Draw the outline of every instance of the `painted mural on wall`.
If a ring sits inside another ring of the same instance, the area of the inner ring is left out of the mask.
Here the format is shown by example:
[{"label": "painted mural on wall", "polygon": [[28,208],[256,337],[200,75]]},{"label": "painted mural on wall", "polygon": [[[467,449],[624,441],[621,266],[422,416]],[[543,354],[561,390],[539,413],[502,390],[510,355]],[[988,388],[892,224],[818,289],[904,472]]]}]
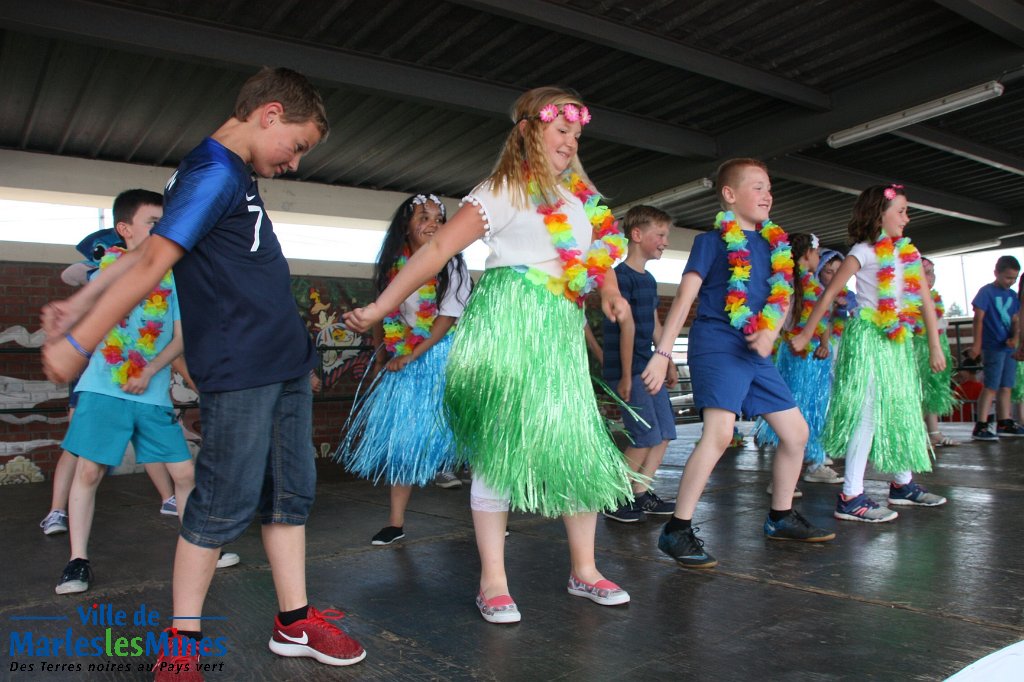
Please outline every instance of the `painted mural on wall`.
[{"label": "painted mural on wall", "polygon": [[358,381],[365,372],[371,356],[367,347],[372,343],[371,338],[348,330],[341,321],[342,313],[372,300],[372,283],[364,280],[333,280],[297,277],[292,279],[292,290],[301,314],[321,353],[323,388],[328,389],[347,381]]}]

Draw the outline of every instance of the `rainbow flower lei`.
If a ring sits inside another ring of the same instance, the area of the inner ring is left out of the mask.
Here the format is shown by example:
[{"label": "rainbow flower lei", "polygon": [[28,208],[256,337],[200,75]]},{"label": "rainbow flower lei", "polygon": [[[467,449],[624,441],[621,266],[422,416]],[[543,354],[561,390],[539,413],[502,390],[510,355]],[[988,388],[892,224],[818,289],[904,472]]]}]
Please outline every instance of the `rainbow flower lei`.
[{"label": "rainbow flower lei", "polygon": [[[915,324],[920,318],[922,299],[923,270],[920,254],[907,237],[894,241],[882,232],[873,247],[879,263],[879,270],[877,275],[878,291],[878,304],[876,309],[862,308],[860,312],[862,319],[866,319],[882,330],[891,341],[902,344],[913,333]],[[897,256],[903,265],[903,304],[901,309],[897,310],[895,295],[895,265]]]},{"label": "rainbow flower lei", "polygon": [[565,172],[561,178],[562,185],[581,202],[592,227],[594,240],[585,255],[580,248],[565,213],[558,211],[565,203],[560,198],[555,204],[545,204],[536,182],[530,181],[529,190],[531,200],[537,207],[537,212],[541,214],[562,265],[563,273],[561,277],[555,277],[537,268],[531,267],[526,269],[527,278],[537,284],[543,284],[555,295],[564,296],[582,308],[587,294],[600,286],[608,269],[618,259],[626,252],[626,240],[609,208],[599,203],[601,198],[576,172]]},{"label": "rainbow flower lei", "polygon": [[[416,313],[416,324],[411,328],[404,320],[399,309],[386,316],[383,321],[385,348],[395,356],[409,355],[417,345],[430,336],[432,327],[438,312],[436,297],[436,289],[437,281],[436,276],[417,290],[419,304]],[[412,253],[406,245],[389,274],[389,279],[394,279],[398,272],[406,263]]]},{"label": "rainbow flower lei", "polygon": [[[172,272],[169,270],[158,285],[138,306],[141,310],[141,326],[137,328],[138,338],[135,338],[127,327],[128,317],[109,332],[101,346],[100,351],[107,364],[111,366],[111,380],[122,389],[130,379],[140,376],[145,368],[159,352],[156,343],[161,333],[168,310],[171,297],[174,293]],[[120,247],[109,247],[100,262],[100,269],[108,267],[127,251]]]},{"label": "rainbow flower lei", "polygon": [[793,272],[794,264],[787,236],[783,229],[769,220],[758,226],[760,234],[770,244],[772,274],[768,280],[769,294],[765,304],[761,311],[755,314],[748,307],[747,283],[750,279],[751,271],[750,255],[747,238],[732,212],[718,212],[715,222],[715,228],[720,230],[722,238],[726,245],[729,268],[731,272],[725,299],[725,308],[732,326],[747,335],[763,329],[775,330],[780,327],[793,292]]},{"label": "rainbow flower lei", "polygon": [[[930,291],[934,305],[937,319],[940,320],[945,316],[945,306],[940,294],[935,288]],[[923,323],[923,310],[922,314],[917,317],[915,321],[914,330],[915,335],[921,336],[925,334],[926,329]]]},{"label": "rainbow flower lei", "polygon": [[844,288],[844,290],[837,296],[832,308],[831,333],[832,338],[838,342],[845,330],[846,322],[846,313],[844,309],[845,302],[841,306],[839,302],[841,298],[847,300],[851,293],[848,288]]},{"label": "rainbow flower lei", "polygon": [[[790,340],[803,331],[816,303],[825,289],[814,273],[807,271],[801,277],[800,283],[802,296],[802,305],[798,320],[791,329],[785,332],[786,339]],[[803,351],[793,353],[800,357],[805,357],[809,353],[814,351],[819,346],[828,329],[825,316],[818,322],[810,343]]]}]

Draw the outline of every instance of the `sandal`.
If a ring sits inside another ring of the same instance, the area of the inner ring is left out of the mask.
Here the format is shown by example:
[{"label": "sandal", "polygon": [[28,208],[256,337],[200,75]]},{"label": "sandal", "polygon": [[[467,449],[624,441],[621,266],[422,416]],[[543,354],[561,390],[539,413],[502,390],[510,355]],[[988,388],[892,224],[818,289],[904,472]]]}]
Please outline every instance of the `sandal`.
[{"label": "sandal", "polygon": [[957,441],[950,437],[945,435],[938,431],[934,432],[929,432],[929,439],[933,447],[944,447],[957,446],[962,444],[961,442]]}]

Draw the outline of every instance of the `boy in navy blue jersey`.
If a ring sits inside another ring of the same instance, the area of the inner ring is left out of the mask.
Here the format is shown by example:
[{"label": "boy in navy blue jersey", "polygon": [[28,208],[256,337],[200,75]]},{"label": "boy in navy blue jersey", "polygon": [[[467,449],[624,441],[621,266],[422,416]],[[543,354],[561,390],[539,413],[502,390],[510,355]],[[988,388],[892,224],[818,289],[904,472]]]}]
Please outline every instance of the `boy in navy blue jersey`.
[{"label": "boy in navy blue jersey", "polygon": [[[653,343],[661,338],[662,326],[657,314],[658,298],[656,279],[644,268],[649,260],[659,260],[667,244],[672,221],[668,214],[652,206],[635,206],[628,211],[623,222],[623,231],[629,241],[628,257],[614,269],[621,294],[629,302],[632,316],[621,324],[606,318],[603,330],[603,378],[644,421],[640,421],[623,409],[623,422],[632,443],[624,452],[631,468],[645,476],[653,478],[664,457],[669,441],[676,439],[675,423],[667,390],[664,386],[653,396],[645,390],[640,375],[653,353]],[[603,512],[607,518],[626,523],[643,521],[646,514],[671,515],[675,508],[674,503],[664,502],[642,482],[635,482],[633,486],[634,500],[616,509]],[[671,388],[678,381],[675,364],[669,362],[665,384]]]},{"label": "boy in navy blue jersey", "polygon": [[[321,97],[303,76],[290,70],[265,68],[242,85],[232,117],[187,155],[166,185],[164,217],[138,249],[125,255],[71,299],[46,306],[42,319],[49,339],[42,355],[48,377],[61,382],[76,374],[104,334],[174,266],[189,369],[200,391],[203,441],[176,551],[173,581],[174,647],[162,653],[154,668],[157,680],[202,680],[197,666],[203,635],[196,629],[221,546],[239,537],[257,513],[280,607],[269,646],[278,655],[312,657],[331,666],[356,663],[366,655],[362,647],[308,604],[305,580],[305,525],[315,490],[314,454],[311,445],[311,391],[309,375],[317,356],[290,292],[290,273],[259,193],[256,177],[270,178],[297,169],[300,159],[326,136],[329,128]],[[186,664],[187,676],[173,674]]]},{"label": "boy in navy blue jersey", "polygon": [[[1024,428],[1015,422],[1011,414],[1011,395],[1016,379],[1016,367],[1015,350],[1018,343],[1020,302],[1016,293],[1011,288],[1017,280],[1020,270],[1020,262],[1012,256],[1001,256],[996,262],[994,282],[983,286],[972,301],[974,310],[972,358],[982,357],[984,370],[984,387],[978,400],[977,422],[972,433],[972,440],[994,441],[1001,437],[1024,437]],[[994,400],[996,404],[997,425],[994,433],[988,423],[988,417]]]},{"label": "boy in navy blue jersey", "polygon": [[[769,279],[777,275],[772,263],[793,268],[788,246],[780,243],[777,255],[761,232],[772,206],[771,184],[764,164],[754,159],[732,159],[719,166],[716,185],[724,212],[719,214],[715,230],[697,236],[657,348],[642,376],[650,393],[659,390],[671,359],[672,347],[694,300],[699,297],[699,307],[689,335],[688,354],[695,404],[704,422],[703,434],[686,465],[676,501],[676,511],[659,538],[659,548],[687,568],[708,568],[717,564],[692,526],[692,518],[701,495],[713,469],[731,441],[737,416],[764,417],[781,439],[773,463],[773,489],[770,512],[763,526],[769,539],[817,542],[831,540],[835,534],[813,527],[791,505],[808,437],[808,427],[769,356],[783,322],[779,318],[773,327],[747,333],[736,327],[726,303],[734,268],[747,278],[739,286],[744,304],[754,316],[768,311],[782,318],[788,305],[775,304],[782,310],[768,310]],[[730,257],[738,262],[730,268]]]}]

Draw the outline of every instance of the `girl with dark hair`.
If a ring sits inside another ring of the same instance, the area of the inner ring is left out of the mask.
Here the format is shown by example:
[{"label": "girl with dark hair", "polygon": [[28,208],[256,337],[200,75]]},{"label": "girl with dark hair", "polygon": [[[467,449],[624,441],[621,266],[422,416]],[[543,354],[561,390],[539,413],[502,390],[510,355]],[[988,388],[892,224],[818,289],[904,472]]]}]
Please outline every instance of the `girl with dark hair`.
[{"label": "girl with dark hair", "polygon": [[619,322],[631,314],[610,266],[625,253],[625,239],[577,157],[578,140],[592,116],[576,92],[544,86],[525,92],[513,105],[512,124],[493,173],[467,196],[462,207],[427,246],[419,251],[373,304],[345,314],[345,323],[358,330],[369,328],[451,257],[480,238],[491,248],[484,271],[456,332],[448,364],[444,404],[461,455],[466,455],[473,471],[471,505],[482,570],[475,602],[483,618],[492,623],[517,623],[522,617],[509,591],[504,558],[504,535],[510,508],[564,518],[571,562],[567,592],[603,605],[625,604],[630,595],[599,572],[594,559],[597,511],[616,508],[632,498],[632,471],[610,438],[598,409],[589,374],[583,332],[585,299],[589,292],[599,292],[605,314]]},{"label": "girl with dark hair", "polygon": [[932,296],[925,296],[920,254],[903,233],[908,222],[907,201],[902,185],[872,186],[859,195],[847,230],[854,245],[832,281],[816,303],[804,329],[790,341],[795,352],[807,349],[816,327],[851,277],[857,276],[857,308],[845,330],[836,363],[835,379],[821,444],[832,454],[846,453],[844,490],[839,495],[834,515],[838,519],[876,523],[895,520],[898,513],[873,501],[864,491],[863,480],[868,458],[879,472],[894,473],[887,500],[893,505],[939,506],[947,499],[929,492],[912,480],[912,471],[931,471],[931,449],[923,420],[919,418],[922,400],[921,385],[911,345],[915,318],[924,317],[932,371],[942,371],[946,363],[939,342]]},{"label": "girl with dark hair", "polygon": [[[843,483],[843,478],[824,463],[826,455],[820,439],[829,400],[832,368],[829,344],[829,319],[824,318],[815,326],[809,348],[800,352],[794,351],[788,342],[804,330],[813,308],[824,290],[816,274],[820,260],[819,243],[815,235],[807,233],[791,233],[790,242],[794,264],[794,279],[797,284],[794,288],[793,304],[781,335],[782,341],[775,351],[775,363],[782,378],[792,391],[794,400],[808,425],[809,437],[804,453],[805,472],[804,480],[810,482]],[[759,418],[753,434],[758,445],[778,445],[778,436],[763,418]],[[773,492],[770,485],[767,492]]]},{"label": "girl with dark hair", "polygon": [[[444,371],[453,337],[449,334],[468,301],[471,281],[461,253],[450,258],[441,270],[404,300],[373,329],[376,350],[373,380],[365,390],[358,391],[335,458],[353,473],[376,483],[382,480],[390,486],[390,511],[388,524],[372,538],[372,545],[388,545],[404,536],[405,513],[414,485],[425,486],[439,470],[451,468],[457,455],[451,432],[440,408],[444,387]],[[406,199],[395,212],[378,256],[374,281],[380,294],[414,254],[428,242],[445,221],[445,206],[436,196],[419,194]],[[382,341],[386,352],[379,350]]]},{"label": "girl with dark hair", "polygon": [[922,258],[923,271],[927,286],[934,305],[940,345],[947,364],[942,372],[931,372],[929,365],[929,349],[923,321],[920,317],[915,325],[913,343],[922,386],[924,419],[932,447],[952,446],[961,444],[943,433],[939,430],[939,417],[952,414],[958,403],[952,384],[952,359],[946,331],[947,323],[944,317],[945,308],[939,293],[935,288],[934,262],[927,258]]}]

